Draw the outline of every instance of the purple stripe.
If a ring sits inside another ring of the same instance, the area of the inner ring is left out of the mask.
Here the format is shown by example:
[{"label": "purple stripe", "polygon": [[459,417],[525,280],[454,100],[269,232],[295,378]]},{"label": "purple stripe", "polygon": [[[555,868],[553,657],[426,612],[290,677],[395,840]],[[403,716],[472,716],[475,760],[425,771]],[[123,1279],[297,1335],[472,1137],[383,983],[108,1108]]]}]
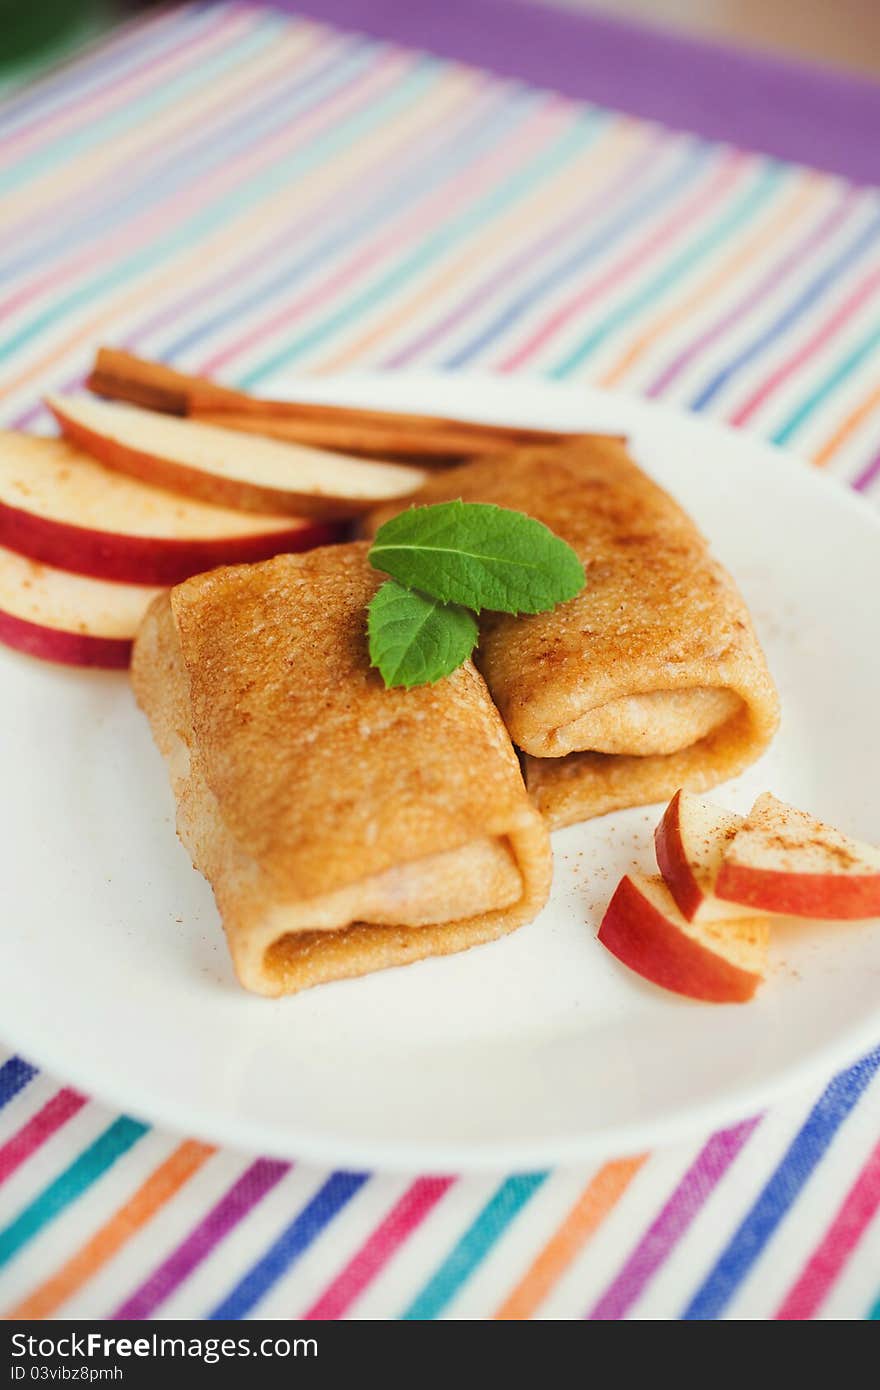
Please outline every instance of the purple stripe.
[{"label": "purple stripe", "polygon": [[[278,235],[226,266],[215,279],[199,284],[191,294],[175,298],[157,312],[128,331],[125,345],[136,351],[146,338],[180,322],[193,309],[211,310],[215,294],[232,284],[247,283],[256,270],[266,270],[268,275],[248,287],[248,294],[262,295],[285,263],[296,268],[291,274],[303,274],[301,262],[288,256],[293,247],[301,259],[304,245],[309,247],[308,255],[316,255],[313,235],[315,227],[343,228],[341,213],[351,212],[353,193],[365,181],[377,206],[377,226],[381,224],[381,200],[385,193],[392,193],[428,161],[441,170],[445,180],[455,175],[457,168],[452,162],[462,138],[467,137],[476,123],[493,121],[510,99],[506,92],[500,98],[491,87],[478,87],[453,114],[444,116],[442,129],[419,127],[416,134],[395,148],[390,155],[385,147],[366,164],[362,163],[371,152],[365,151],[354,181],[346,181],[304,215],[284,223]],[[187,329],[187,340],[201,335],[201,327]],[[347,250],[350,239],[341,238],[342,247]],[[287,262],[277,260],[284,253],[288,253]],[[436,179],[431,185],[431,192],[436,192]]]},{"label": "purple stripe", "polygon": [[510,285],[522,271],[533,267],[535,262],[551,252],[575,231],[583,229],[591,215],[603,215],[622,193],[631,192],[643,175],[651,170],[667,137],[659,132],[656,139],[650,141],[647,148],[641,148],[613,180],[599,191],[595,192],[557,225],[483,282],[472,294],[461,300],[451,312],[412,341],[397,350],[381,365],[385,368],[397,368],[405,365],[432,346],[436,340],[454,329],[498,290]]},{"label": "purple stripe", "polygon": [[[269,283],[278,276],[278,255],[298,246],[299,233],[310,233],[317,226],[339,226],[344,246],[346,221],[339,214],[350,210],[353,186],[349,180],[305,216],[286,223],[276,238],[227,266],[217,279],[200,284],[191,294],[182,296],[175,285],[173,298],[148,319],[131,326],[120,345],[150,355],[143,341],[169,326],[178,324],[196,308],[209,312],[215,293],[231,283],[245,282],[258,269],[269,267]],[[446,117],[441,128],[427,132],[420,128],[416,136],[402,144],[389,159],[386,151],[357,172],[359,177],[375,172],[377,181],[370,185],[372,195],[378,197],[384,187],[396,193],[428,159],[449,178],[456,174],[456,166],[446,167],[462,139],[478,121],[488,124],[503,113],[510,96],[479,84],[462,108],[462,113]],[[46,414],[40,398],[15,418],[11,427],[25,430]],[[306,270],[326,259],[327,240],[313,248],[310,237],[305,262]],[[81,387],[86,372],[82,370],[51,388],[65,394]],[[248,294],[264,296],[266,279],[249,286]],[[203,335],[202,327],[187,330],[187,343]],[[296,274],[302,273],[303,260],[289,262]],[[377,212],[377,227],[386,220]]]},{"label": "purple stripe", "polygon": [[[43,81],[55,81],[51,89],[40,81],[4,99],[8,109],[0,108],[0,131],[7,129],[3,148],[4,156],[19,140],[37,134],[43,121],[55,119],[70,108],[78,120],[85,109],[142,73],[167,61],[166,46],[173,46],[175,54],[203,36],[206,22],[211,22],[210,5],[205,3],[175,16],[170,10],[147,21],[141,16],[79,48]],[[4,124],[8,117],[19,118],[32,110],[36,114],[29,124],[14,126],[11,131]],[[185,31],[197,24],[202,26],[189,38]],[[246,7],[242,4],[235,9],[239,16]],[[100,80],[105,70],[111,74],[107,80]]]},{"label": "purple stripe", "polygon": [[760,1119],[755,1118],[718,1133],[710,1139],[686,1173],[619,1273],[587,1315],[589,1320],[618,1320],[624,1317],[685,1233],[758,1124]]},{"label": "purple stripe", "polygon": [[878,476],[880,476],[880,454],[878,454],[868,466],[854,481],[852,485],[857,491],[866,491]]},{"label": "purple stripe", "polygon": [[676,376],[706,348],[727,332],[741,318],[762,302],[778,285],[780,281],[798,267],[808,254],[817,249],[847,218],[857,200],[856,191],[850,190],[813,231],[775,265],[768,272],[747,295],[680,353],[648,387],[646,395],[652,398],[662,394]]},{"label": "purple stripe", "polygon": [[290,1168],[290,1163],[261,1159],[251,1165],[192,1232],[153,1273],[110,1315],[113,1320],[144,1319],[151,1317],[157,1307],[169,1297],[213,1251],[280,1180]]},{"label": "purple stripe", "polygon": [[[107,169],[55,203],[49,202],[18,222],[0,264],[0,278],[16,288],[0,306],[0,322],[59,279],[72,280],[84,257],[94,256],[97,238],[129,237],[131,229],[169,204],[173,207],[203,182],[213,191],[228,169],[246,162],[246,175],[250,175],[263,145],[287,133],[291,127],[290,105],[294,105],[294,119],[304,111],[304,96],[327,79],[338,77],[333,90],[355,82],[347,70],[360,58],[355,47],[346,55],[339,40],[326,40],[300,58],[296,84],[290,82],[290,63],[249,76],[245,88],[237,92],[231,113],[229,94],[176,132],[174,139],[156,142],[126,160],[131,177]],[[229,68],[228,43],[220,44],[215,59],[222,65],[210,80],[218,90],[230,76],[237,78],[247,67]],[[255,29],[252,34],[261,41],[256,51],[249,49],[248,58],[262,63],[271,51],[271,39]]]},{"label": "purple stripe", "polygon": [[[345,87],[334,87],[328,92],[320,93],[307,109],[308,114],[321,111],[340,100],[348,101],[353,91],[358,91],[361,85],[369,85],[380,68],[367,67]],[[11,428],[26,429],[46,413],[42,400],[38,399],[35,403],[19,414],[11,423]],[[370,87],[367,98],[359,97],[356,105],[345,107],[343,120],[349,122],[369,115],[370,103],[375,100],[375,91]],[[182,313],[182,302],[176,298],[168,307],[162,317],[175,321]],[[62,386],[53,388],[66,393],[81,384],[85,371],[80,371]],[[303,143],[297,139],[288,149],[285,158],[295,157]],[[311,136],[313,140],[325,135],[330,128],[330,122],[326,122],[320,126],[317,134],[313,131]],[[196,300],[211,301],[204,289],[200,288],[196,293]],[[289,223],[281,239],[292,240],[292,227]],[[247,170],[233,187],[237,191],[249,174]],[[232,272],[226,271],[221,279],[221,284],[226,282]],[[124,345],[131,346],[131,334]]]},{"label": "purple stripe", "polygon": [[515,0],[469,0],[465,3],[436,5],[435,0],[270,0],[275,8],[361,31],[472,64],[641,117],[840,174],[856,182],[880,183],[880,146],[871,134],[880,128],[880,84],[844,72],[672,34],[598,14],[584,14]]}]

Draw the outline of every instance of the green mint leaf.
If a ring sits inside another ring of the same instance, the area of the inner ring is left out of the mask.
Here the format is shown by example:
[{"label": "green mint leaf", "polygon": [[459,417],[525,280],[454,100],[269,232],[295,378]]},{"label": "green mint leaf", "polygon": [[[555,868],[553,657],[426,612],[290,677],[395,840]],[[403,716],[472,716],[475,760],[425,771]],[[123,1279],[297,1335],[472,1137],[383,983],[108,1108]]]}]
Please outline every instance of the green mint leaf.
[{"label": "green mint leaf", "polygon": [[510,613],[538,613],[576,596],[585,586],[584,567],[571,547],[540,522],[522,513],[484,503],[466,503],[459,500],[412,508],[400,513],[379,528],[368,556],[372,565],[407,587],[415,588],[443,602],[458,604],[479,612],[484,609]]},{"label": "green mint leaf", "polygon": [[475,616],[465,608],[441,603],[436,599],[388,580],[376,592],[368,608],[368,634],[371,665],[379,669],[387,687],[408,687],[435,682],[458,668],[470,655],[477,641],[478,631]]}]

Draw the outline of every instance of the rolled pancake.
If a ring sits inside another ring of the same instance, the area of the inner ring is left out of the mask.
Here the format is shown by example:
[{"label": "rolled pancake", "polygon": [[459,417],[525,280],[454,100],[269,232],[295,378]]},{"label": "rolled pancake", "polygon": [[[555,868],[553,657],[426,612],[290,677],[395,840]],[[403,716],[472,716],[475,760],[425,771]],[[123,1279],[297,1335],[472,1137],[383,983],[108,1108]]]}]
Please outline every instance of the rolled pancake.
[{"label": "rolled pancake", "polygon": [[[478,663],[513,740],[524,752],[526,781],[533,799],[554,827],[622,808],[664,799],[681,786],[697,792],[733,776],[756,759],[772,737],[778,722],[778,699],[744,602],[729,576],[711,556],[704,538],[678,504],[635,465],[622,439],[586,435],[567,446],[521,450],[466,465],[431,479],[407,504],[418,505],[452,499],[487,502],[530,513],[571,544],[585,564],[587,581],[583,594],[550,612],[532,616],[483,615]],[[395,504],[372,514],[369,531],[403,508]]]},{"label": "rolled pancake", "polygon": [[527,796],[516,754],[479,674],[470,662],[436,685],[388,690],[370,666],[365,633],[366,606],[380,580],[366,560],[367,545],[354,543],[217,571],[191,579],[153,602],[136,641],[132,673],[134,688],[167,763],[178,806],[178,831],[196,866],[212,884],[238,978],[247,989],[274,996],[491,941],[533,918],[547,899],[552,869],[547,829]]}]

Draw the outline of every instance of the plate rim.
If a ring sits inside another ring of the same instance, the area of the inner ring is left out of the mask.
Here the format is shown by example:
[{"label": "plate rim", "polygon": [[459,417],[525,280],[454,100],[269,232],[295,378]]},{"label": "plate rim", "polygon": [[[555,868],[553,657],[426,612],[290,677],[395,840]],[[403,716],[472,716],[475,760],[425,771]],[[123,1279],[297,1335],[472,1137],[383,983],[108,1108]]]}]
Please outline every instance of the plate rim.
[{"label": "plate rim", "polygon": [[75,1067],[53,1061],[50,1049],[15,1046],[42,1071],[86,1094],[87,1098],[176,1136],[200,1140],[227,1150],[348,1171],[378,1171],[400,1175],[489,1173],[513,1174],[569,1167],[586,1162],[600,1162],[654,1151],[706,1137],[759,1115],[776,1103],[810,1091],[867,1055],[880,1040],[880,1009],[876,1033],[871,1022],[840,1036],[839,1042],[761,1085],[738,1088],[723,1101],[710,1101],[674,1110],[661,1118],[568,1137],[543,1136],[533,1141],[507,1141],[502,1153],[491,1143],[428,1144],[355,1140],[342,1136],[301,1134],[292,1146],[265,1123],[239,1117],[234,1123],[220,1116],[193,1127],[184,1116],[185,1103],[161,1098],[144,1110],[128,1105],[113,1085],[94,1087]]}]

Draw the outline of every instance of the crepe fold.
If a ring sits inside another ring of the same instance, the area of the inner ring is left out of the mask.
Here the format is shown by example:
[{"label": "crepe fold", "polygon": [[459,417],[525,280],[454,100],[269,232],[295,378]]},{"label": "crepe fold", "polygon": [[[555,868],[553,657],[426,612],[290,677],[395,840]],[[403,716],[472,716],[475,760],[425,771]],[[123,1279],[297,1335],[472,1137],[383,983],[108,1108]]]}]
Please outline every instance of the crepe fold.
[{"label": "crepe fold", "polygon": [[[698,792],[734,775],[756,759],[772,737],[778,722],[777,696],[743,599],[684,510],[632,462],[623,439],[586,435],[567,446],[525,449],[469,464],[432,478],[407,504],[420,505],[457,498],[495,504],[531,514],[567,541],[585,563],[586,587],[578,597],[552,611],[534,616],[483,615],[477,662],[513,740],[524,752],[526,781],[533,798],[552,826],[561,826],[617,809],[664,799],[681,786]],[[403,508],[398,504],[376,511],[369,520],[369,532]]]},{"label": "crepe fold", "polygon": [[195,864],[213,886],[237,975],[247,989],[274,996],[491,941],[534,918],[548,896],[552,867],[547,828],[526,793],[516,753],[479,673],[470,662],[436,685],[390,690],[370,667],[365,633],[367,605],[380,580],[366,561],[367,545],[355,543],[219,570],[189,580],[153,602],[136,641],[132,674],[134,688],[168,764],[178,808],[178,831]]}]

